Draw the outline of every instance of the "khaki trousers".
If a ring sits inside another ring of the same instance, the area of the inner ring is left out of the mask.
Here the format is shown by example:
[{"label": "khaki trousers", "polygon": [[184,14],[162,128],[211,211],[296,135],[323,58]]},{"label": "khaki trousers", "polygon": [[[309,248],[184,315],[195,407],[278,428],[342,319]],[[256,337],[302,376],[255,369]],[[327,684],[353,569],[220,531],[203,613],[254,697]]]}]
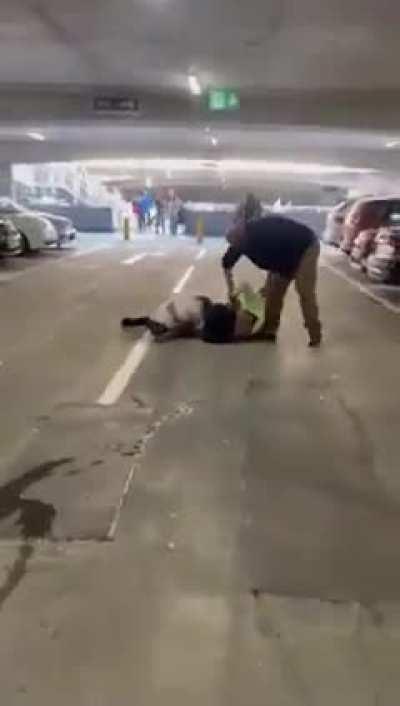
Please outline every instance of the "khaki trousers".
[{"label": "khaki trousers", "polygon": [[[309,333],[311,340],[319,339],[321,335],[321,326],[316,292],[318,272],[318,262],[320,251],[320,244],[317,240],[304,253],[294,277],[295,287],[299,297],[305,326]],[[265,329],[266,333],[276,333],[279,327],[282,310],[285,296],[291,281],[277,273],[269,272],[267,277],[265,289],[266,299],[266,320]]]}]

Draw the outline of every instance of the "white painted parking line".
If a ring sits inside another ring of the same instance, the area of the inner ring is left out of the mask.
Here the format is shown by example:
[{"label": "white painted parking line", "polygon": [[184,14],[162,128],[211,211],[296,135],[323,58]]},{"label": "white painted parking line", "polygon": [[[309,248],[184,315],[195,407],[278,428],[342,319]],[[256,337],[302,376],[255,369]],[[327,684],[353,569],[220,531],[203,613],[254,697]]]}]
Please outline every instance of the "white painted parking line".
[{"label": "white painted parking line", "polygon": [[[150,347],[152,341],[152,337],[150,333],[146,332],[133,347],[122,365],[114,375],[97,401],[98,405],[107,406],[115,404],[119,399],[123,393],[131,379],[143,361]],[[186,271],[173,290],[173,294],[179,294],[183,289],[193,273],[195,266],[191,265]],[[144,255],[134,257],[142,258]]]},{"label": "white painted parking line", "polygon": [[175,294],[180,294],[188,281],[192,275],[196,266],[192,265],[187,270],[181,279],[177,284],[173,290],[174,295]]},{"label": "white painted parking line", "polygon": [[[109,406],[117,403],[135,373],[138,369],[145,358],[150,348],[152,341],[152,335],[147,331],[133,347],[121,367],[116,372],[100,397],[98,398],[97,403],[102,406]],[[129,491],[137,468],[137,464],[133,464],[126,479],[122,493],[117,504],[112,522],[107,535],[107,540],[113,540],[115,537],[124,503]],[[180,293],[193,273],[195,266],[191,265],[173,290],[175,294]]]},{"label": "white painted parking line", "polygon": [[133,265],[138,262],[145,258],[147,255],[147,253],[141,253],[143,254],[136,255],[130,258],[121,261],[121,264],[129,266]]},{"label": "white painted parking line", "polygon": [[393,304],[377,294],[369,287],[355,280],[335,266],[330,264],[325,260],[321,263],[323,268],[324,267],[345,281],[351,286],[374,301],[393,313],[400,314],[400,305]]},{"label": "white painted parking line", "polygon": [[197,260],[195,261],[200,261],[205,255],[207,251],[206,250],[204,247],[202,250],[200,250],[195,259]]},{"label": "white painted parking line", "polygon": [[126,388],[131,378],[139,367],[148,352],[152,339],[151,334],[147,331],[134,346],[123,364],[115,374],[97,401],[98,405],[107,406],[112,405],[116,403]]}]

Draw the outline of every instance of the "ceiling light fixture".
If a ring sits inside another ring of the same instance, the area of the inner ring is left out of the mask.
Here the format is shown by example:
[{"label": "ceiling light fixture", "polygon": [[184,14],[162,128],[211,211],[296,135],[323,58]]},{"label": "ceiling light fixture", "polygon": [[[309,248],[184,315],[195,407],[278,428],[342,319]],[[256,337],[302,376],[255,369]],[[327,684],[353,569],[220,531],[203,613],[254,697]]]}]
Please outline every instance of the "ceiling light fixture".
[{"label": "ceiling light fixture", "polygon": [[338,164],[334,165],[315,163],[291,162],[268,161],[256,160],[223,160],[220,164],[222,170],[237,172],[265,173],[276,174],[320,175],[353,174],[368,174],[377,173],[377,170],[372,168],[350,167]]},{"label": "ceiling light fixture", "polygon": [[202,88],[200,82],[198,78],[195,74],[189,74],[188,79],[189,88],[191,93],[195,96],[200,96],[202,93]]},{"label": "ceiling light fixture", "polygon": [[375,174],[380,171],[372,168],[355,167],[337,164],[329,164],[283,161],[251,160],[217,160],[210,162],[197,159],[173,158],[157,158],[159,159],[117,160],[86,160],[80,163],[90,169],[102,169],[106,171],[114,170],[118,172],[131,169],[147,171],[163,171],[170,170],[174,172],[185,171],[201,171],[218,168],[222,176],[224,172],[242,173],[267,174],[331,175],[342,174]]},{"label": "ceiling light fixture", "polygon": [[217,137],[213,136],[212,138],[211,136],[211,142],[212,146],[217,147],[219,143],[219,141]]},{"label": "ceiling light fixture", "polygon": [[391,149],[395,148],[400,146],[400,140],[394,140],[386,142],[386,148]]},{"label": "ceiling light fixture", "polygon": [[32,139],[33,140],[43,142],[41,141],[45,141],[46,138],[45,137],[42,133],[34,131],[27,133],[28,137]]}]

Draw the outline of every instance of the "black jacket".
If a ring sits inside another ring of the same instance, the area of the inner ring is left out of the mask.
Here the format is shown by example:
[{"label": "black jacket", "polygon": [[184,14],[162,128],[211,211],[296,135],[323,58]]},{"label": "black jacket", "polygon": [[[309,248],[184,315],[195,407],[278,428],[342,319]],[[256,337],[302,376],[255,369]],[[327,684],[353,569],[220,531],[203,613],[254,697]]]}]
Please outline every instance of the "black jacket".
[{"label": "black jacket", "polygon": [[280,216],[268,216],[247,224],[244,238],[238,247],[231,245],[226,252],[222,260],[224,269],[232,269],[242,255],[246,256],[260,269],[278,273],[283,276],[292,279],[295,275],[302,257],[306,250],[317,238],[314,232],[306,226],[287,218]]}]

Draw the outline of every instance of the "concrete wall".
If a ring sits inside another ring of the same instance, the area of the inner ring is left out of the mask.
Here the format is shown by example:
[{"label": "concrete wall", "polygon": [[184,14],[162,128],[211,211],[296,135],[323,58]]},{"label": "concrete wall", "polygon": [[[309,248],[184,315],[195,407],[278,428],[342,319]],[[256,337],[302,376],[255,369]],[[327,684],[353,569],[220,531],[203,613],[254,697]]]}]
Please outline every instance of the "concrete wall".
[{"label": "concrete wall", "polygon": [[[184,208],[184,216],[187,233],[194,234],[196,230],[198,219],[201,218],[204,225],[204,233],[208,236],[223,237],[232,224],[233,212],[224,210],[214,212],[200,211]],[[327,214],[331,210],[327,207],[296,207],[280,211],[278,215],[283,215],[306,225],[320,236],[324,230]]]},{"label": "concrete wall", "polygon": [[31,209],[34,210],[45,211],[54,215],[58,215],[65,216],[71,219],[78,231],[87,232],[113,232],[116,228],[115,220],[112,209],[108,207],[89,207],[80,205],[68,207],[57,207],[53,206],[49,208],[41,209]]}]

